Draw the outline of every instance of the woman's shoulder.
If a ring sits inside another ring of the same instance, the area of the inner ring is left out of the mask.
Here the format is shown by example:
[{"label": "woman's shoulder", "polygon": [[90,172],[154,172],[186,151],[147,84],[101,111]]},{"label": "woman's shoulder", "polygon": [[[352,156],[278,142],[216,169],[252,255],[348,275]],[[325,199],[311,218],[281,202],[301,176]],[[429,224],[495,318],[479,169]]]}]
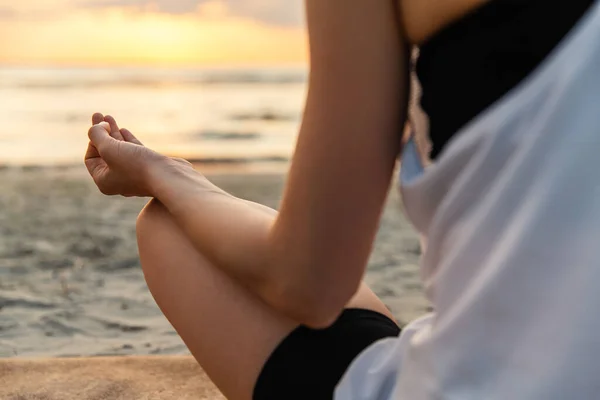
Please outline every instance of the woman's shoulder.
[{"label": "woman's shoulder", "polygon": [[413,44],[418,45],[426,41],[446,26],[459,19],[491,0],[394,0],[398,2],[400,15],[405,33],[409,41]]}]

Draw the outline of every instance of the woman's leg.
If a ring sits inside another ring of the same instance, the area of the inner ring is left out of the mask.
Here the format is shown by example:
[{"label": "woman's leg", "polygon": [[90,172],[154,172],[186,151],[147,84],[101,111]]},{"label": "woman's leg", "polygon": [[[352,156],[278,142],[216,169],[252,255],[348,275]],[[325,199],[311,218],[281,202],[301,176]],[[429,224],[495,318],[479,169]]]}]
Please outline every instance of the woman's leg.
[{"label": "woman's leg", "polygon": [[[140,257],[143,269],[149,288],[162,311],[180,335],[196,359],[219,388],[231,400],[250,400],[257,379],[265,362],[280,342],[297,327],[296,323],[272,309],[241,285],[206,260],[193,246],[174,221],[167,210],[159,202],[152,200],[140,215],[137,228]],[[393,319],[390,312],[364,283],[347,307],[368,309],[385,314]]]}]

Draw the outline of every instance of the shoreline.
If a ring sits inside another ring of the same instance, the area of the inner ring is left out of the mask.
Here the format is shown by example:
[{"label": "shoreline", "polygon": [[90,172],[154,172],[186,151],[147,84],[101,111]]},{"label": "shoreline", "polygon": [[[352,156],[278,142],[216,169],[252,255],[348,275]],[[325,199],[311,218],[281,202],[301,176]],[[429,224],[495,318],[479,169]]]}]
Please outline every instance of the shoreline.
[{"label": "shoreline", "polygon": [[[286,159],[272,159],[268,158],[264,161],[259,161],[236,159],[208,159],[204,161],[192,158],[187,160],[197,169],[208,175],[216,175],[257,174],[282,175],[288,172],[290,165],[290,161]],[[83,162],[77,163],[71,163],[40,164],[28,163],[0,164],[0,171],[75,171],[83,169]]]}]

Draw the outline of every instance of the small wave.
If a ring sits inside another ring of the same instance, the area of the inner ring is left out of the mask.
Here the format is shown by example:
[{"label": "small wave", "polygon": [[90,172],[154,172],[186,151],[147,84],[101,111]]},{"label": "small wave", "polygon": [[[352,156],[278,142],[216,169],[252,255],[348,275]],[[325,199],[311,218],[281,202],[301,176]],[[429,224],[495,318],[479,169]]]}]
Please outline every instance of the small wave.
[{"label": "small wave", "polygon": [[251,113],[246,113],[234,114],[229,117],[235,121],[251,121],[274,122],[285,122],[292,121],[296,120],[296,117],[286,114],[281,114],[276,112],[270,111],[261,111],[263,112]]},{"label": "small wave", "polygon": [[271,163],[285,163],[289,162],[289,158],[281,156],[264,156],[262,157],[250,157],[246,158],[240,157],[227,157],[219,158],[217,157],[213,158],[209,157],[205,158],[188,158],[187,160],[193,164],[227,164],[231,165],[240,164]]},{"label": "small wave", "polygon": [[113,320],[102,317],[97,317],[89,316],[88,319],[98,323],[102,325],[105,329],[110,330],[116,330],[120,331],[124,333],[133,333],[145,331],[149,329],[149,327],[143,325],[139,325],[131,324],[116,320],[112,319]]},{"label": "small wave", "polygon": [[162,347],[158,347],[150,351],[150,354],[155,355],[174,355],[189,354],[189,351],[185,345],[181,344],[179,345],[175,345]]},{"label": "small wave", "polygon": [[12,298],[0,296],[0,309],[11,307],[17,307],[33,309],[52,309],[57,307],[54,304],[35,299],[27,298],[19,297],[21,298]]},{"label": "small wave", "polygon": [[0,173],[6,173],[10,174],[15,173],[29,173],[33,174],[43,172],[41,171],[56,172],[74,172],[83,171],[81,163],[70,162],[65,163],[63,162],[42,164],[33,164],[25,162],[16,162],[0,164]]},{"label": "small wave", "polygon": [[60,258],[58,259],[45,259],[41,260],[37,263],[37,267],[42,270],[46,270],[53,271],[63,270],[72,268],[73,264],[73,260],[69,258]]},{"label": "small wave", "polygon": [[9,321],[7,321],[0,323],[0,333],[5,333],[18,328],[19,326],[19,324],[17,322],[8,320]]},{"label": "small wave", "polygon": [[116,330],[118,330],[125,333],[131,333],[144,331],[148,330],[148,327],[139,325],[131,325],[115,322],[108,322],[108,321],[104,323],[104,324],[107,329]]},{"label": "small wave", "polygon": [[115,87],[143,87],[160,88],[176,86],[222,85],[236,84],[251,85],[276,84],[280,85],[305,83],[307,78],[306,72],[302,70],[276,70],[266,69],[244,70],[150,70],[114,69],[112,70],[82,70],[18,71],[0,72],[0,88],[17,88],[30,90],[51,89],[60,90],[76,88]]},{"label": "small wave", "polygon": [[276,74],[254,73],[249,73],[245,74],[219,74],[207,75],[197,83],[208,84],[294,84],[306,82],[306,76],[303,74]]},{"label": "small wave", "polygon": [[55,315],[51,316],[42,316],[39,321],[31,325],[31,327],[36,328],[44,332],[45,336],[49,336],[53,337],[60,336],[72,336],[76,334],[88,335],[88,332],[80,328],[59,319],[59,315]]},{"label": "small wave", "polygon": [[110,272],[135,268],[139,267],[139,259],[135,257],[124,258],[126,259],[116,260],[112,260],[108,262],[98,263],[100,264],[95,265],[94,269],[104,272]]},{"label": "small wave", "polygon": [[194,136],[206,140],[225,141],[248,140],[254,140],[258,139],[262,136],[258,133],[228,132],[208,131],[204,131]]}]

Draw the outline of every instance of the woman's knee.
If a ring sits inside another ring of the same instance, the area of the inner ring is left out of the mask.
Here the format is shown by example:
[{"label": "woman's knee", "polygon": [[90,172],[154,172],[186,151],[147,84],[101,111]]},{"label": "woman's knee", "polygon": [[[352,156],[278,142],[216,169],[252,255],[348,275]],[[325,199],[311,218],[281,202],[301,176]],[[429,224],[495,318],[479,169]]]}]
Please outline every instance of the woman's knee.
[{"label": "woman's knee", "polygon": [[148,239],[150,233],[155,232],[157,227],[168,222],[169,215],[166,209],[158,200],[153,199],[147,203],[147,204],[138,216],[136,223],[136,230],[138,238],[138,242]]},{"label": "woman's knee", "polygon": [[160,258],[161,247],[169,243],[170,230],[174,228],[170,215],[166,208],[159,202],[155,200],[151,200],[140,213],[137,219],[136,228],[138,247],[142,268],[146,271],[150,264],[154,264],[150,261]]},{"label": "woman's knee", "polygon": [[164,275],[172,272],[173,266],[194,260],[195,252],[190,251],[183,236],[166,208],[159,201],[151,200],[139,214],[136,225],[138,249],[142,270],[149,288],[155,298],[162,296]]},{"label": "woman's knee", "polygon": [[362,282],[357,292],[347,305],[346,308],[355,308],[372,310],[382,314],[395,321],[395,318],[391,312],[383,302],[379,298],[369,287],[366,283]]}]

